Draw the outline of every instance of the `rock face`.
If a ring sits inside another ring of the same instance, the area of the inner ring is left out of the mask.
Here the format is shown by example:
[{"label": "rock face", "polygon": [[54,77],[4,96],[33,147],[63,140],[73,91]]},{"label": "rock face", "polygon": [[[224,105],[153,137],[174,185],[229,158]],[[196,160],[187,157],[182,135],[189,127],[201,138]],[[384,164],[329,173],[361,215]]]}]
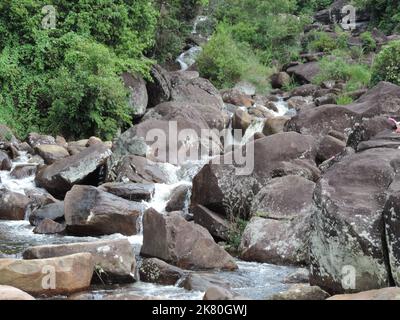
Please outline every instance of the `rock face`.
[{"label": "rock face", "polygon": [[58,160],[65,158],[69,156],[69,153],[65,148],[58,145],[49,145],[41,144],[43,145],[38,145],[35,149],[35,150],[45,161],[45,163],[49,165],[52,164]]},{"label": "rock face", "polygon": [[235,270],[237,266],[233,258],[219,246],[215,243],[212,237],[207,230],[200,226],[186,221],[180,214],[174,213],[163,215],[152,209],[150,209],[145,212],[143,219],[143,245],[141,251],[141,255],[148,257],[156,257],[184,269],[214,269]]},{"label": "rock face", "polygon": [[185,276],[186,272],[181,269],[174,266],[170,265],[163,261],[156,258],[149,258],[143,260],[142,264],[139,269],[140,280],[145,282],[156,283],[162,285],[175,285],[181,278]]},{"label": "rock face", "polygon": [[269,184],[260,191],[255,198],[251,210],[252,215],[257,217],[253,218],[247,226],[244,232],[241,245],[241,256],[243,260],[289,265],[308,265],[309,261],[309,248],[310,218],[314,208],[312,199],[315,186],[315,183],[299,176],[288,176],[271,180]]},{"label": "rock face", "polygon": [[24,220],[26,212],[30,203],[30,199],[24,195],[7,190],[1,188],[0,193],[0,220]]},{"label": "rock face", "polygon": [[400,288],[396,287],[397,288],[394,287],[390,288],[386,288],[378,290],[371,290],[369,291],[352,294],[336,295],[327,299],[328,300],[334,300],[338,301],[343,300],[385,300],[385,301],[390,300],[400,300]]},{"label": "rock face", "polygon": [[94,262],[90,253],[81,253],[78,254],[49,259],[31,260],[0,259],[0,284],[12,286],[27,292],[33,295],[45,295],[68,294],[84,290],[89,287],[94,268]]},{"label": "rock face", "polygon": [[111,154],[111,151],[104,145],[100,144],[96,144],[73,156],[62,159],[51,165],[46,167],[39,171],[36,177],[36,182],[39,186],[44,188],[54,196],[58,197],[62,197],[76,184],[85,184],[91,182],[98,183],[98,177],[99,171]]},{"label": "rock face", "polygon": [[0,301],[17,301],[22,300],[20,301],[27,300],[34,300],[36,299],[32,296],[21,290],[14,287],[2,285],[0,285]]},{"label": "rock face", "polygon": [[148,96],[146,87],[146,83],[143,78],[139,76],[135,76],[126,72],[122,74],[122,78],[124,82],[126,88],[130,91],[129,104],[131,108],[134,117],[139,117],[145,114],[148,103]]},{"label": "rock face", "polygon": [[249,217],[252,202],[256,194],[273,178],[288,175],[299,175],[311,180],[317,180],[320,173],[314,163],[316,152],[314,139],[310,136],[302,135],[290,132],[278,134],[259,139],[248,145],[248,154],[246,167],[254,169],[241,175],[241,171],[233,165],[226,163],[234,157],[239,160],[242,151],[226,154],[219,164],[212,163],[205,165],[193,180],[191,203],[191,208],[200,205],[224,216],[232,215],[237,216]]},{"label": "rock face", "polygon": [[103,191],[91,186],[74,186],[70,192],[68,192],[65,198],[65,217],[68,233],[76,235],[84,235],[82,236],[92,235],[97,236],[118,233],[129,236],[137,234],[139,231],[138,220],[143,209],[141,204],[126,200]]},{"label": "rock face", "polygon": [[[384,240],[385,228],[383,214],[386,203],[386,194],[388,187],[392,185],[394,177],[400,166],[399,151],[388,148],[376,148],[348,156],[328,169],[318,184],[314,197],[317,209],[312,218],[311,247],[311,274],[310,279],[311,283],[319,286],[329,292],[338,293],[370,290],[385,287],[389,284],[390,275],[386,256],[387,248]],[[397,228],[396,220],[393,220]]]},{"label": "rock face", "polygon": [[114,283],[133,282],[136,268],[136,260],[131,245],[128,240],[105,240],[103,241],[57,245],[48,245],[33,247],[26,250],[23,254],[23,259],[44,259],[64,256],[86,252],[91,253],[94,261],[95,269],[93,276],[95,281],[102,281],[106,283]]}]

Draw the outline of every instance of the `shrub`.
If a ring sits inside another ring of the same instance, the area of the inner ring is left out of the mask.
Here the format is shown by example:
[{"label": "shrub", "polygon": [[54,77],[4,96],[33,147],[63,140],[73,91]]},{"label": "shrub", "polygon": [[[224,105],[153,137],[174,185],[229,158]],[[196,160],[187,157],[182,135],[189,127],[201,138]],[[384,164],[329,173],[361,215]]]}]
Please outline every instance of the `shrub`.
[{"label": "shrub", "polygon": [[338,45],[337,40],[332,37],[326,33],[325,32],[315,31],[316,32],[311,32],[309,38],[310,36],[308,47],[309,51],[320,52],[324,52],[328,53],[338,48]]},{"label": "shrub", "polygon": [[377,44],[375,40],[372,36],[371,32],[365,32],[360,35],[360,38],[362,42],[362,47],[365,53],[366,52],[371,52],[376,50],[377,46]]},{"label": "shrub", "polygon": [[268,83],[267,79],[269,71],[265,66],[260,63],[258,57],[252,51],[247,44],[238,42],[234,40],[229,26],[225,24],[220,24],[210,41],[205,45],[202,52],[199,57],[197,62],[201,75],[211,80],[217,87],[222,88],[231,87],[241,80],[248,81],[256,85],[260,91],[266,90]]},{"label": "shrub", "polygon": [[324,81],[331,80],[340,80],[346,82],[346,91],[352,91],[368,86],[371,80],[371,73],[368,66],[353,61],[344,53],[339,51],[335,51],[333,56],[324,57],[320,62],[320,73],[314,80],[315,84],[320,84]]},{"label": "shrub", "polygon": [[351,104],[354,100],[350,96],[346,95],[341,95],[336,99],[336,103],[339,105],[346,105]]},{"label": "shrub", "polygon": [[383,50],[378,54],[376,58],[373,66],[372,77],[372,84],[376,84],[381,81],[388,81],[398,85],[400,85],[400,41],[393,41],[383,48]]}]

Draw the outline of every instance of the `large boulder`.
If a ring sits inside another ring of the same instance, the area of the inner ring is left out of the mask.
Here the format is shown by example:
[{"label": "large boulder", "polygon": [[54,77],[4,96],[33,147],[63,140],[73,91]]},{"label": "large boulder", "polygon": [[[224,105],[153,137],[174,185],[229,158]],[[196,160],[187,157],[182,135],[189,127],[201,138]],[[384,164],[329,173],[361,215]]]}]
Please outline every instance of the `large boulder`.
[{"label": "large boulder", "polygon": [[233,258],[223,249],[215,243],[212,237],[207,230],[202,227],[191,222],[187,222],[179,213],[171,213],[163,215],[152,209],[150,209],[145,212],[143,219],[143,245],[141,251],[141,255],[147,257],[156,257],[184,269],[216,269],[233,270],[238,268]]},{"label": "large boulder", "polygon": [[107,159],[111,154],[111,150],[103,144],[96,144],[75,155],[60,160],[40,170],[37,175],[35,180],[38,186],[45,188],[48,191],[55,197],[64,197],[67,192],[71,189],[73,185],[80,184],[99,184],[99,174]]},{"label": "large boulder", "polygon": [[30,260],[0,259],[0,284],[12,286],[27,292],[33,295],[45,295],[47,296],[61,294],[69,294],[87,289],[90,285],[91,280],[95,264],[91,254],[89,253],[81,253],[72,255],[48,259]]},{"label": "large boulder", "polygon": [[46,164],[50,165],[57,161],[58,160],[65,158],[69,156],[69,152],[64,147],[57,145],[53,144],[51,145],[46,144],[42,144],[35,147],[35,151],[43,158]]},{"label": "large boulder", "polygon": [[27,293],[21,290],[14,287],[4,285],[0,285],[0,301],[20,301],[31,300],[35,300],[35,298]]},{"label": "large boulder", "polygon": [[29,198],[22,194],[10,191],[5,189],[0,189],[0,220],[24,220],[28,208],[31,202]]},{"label": "large boulder", "polygon": [[27,140],[28,144],[33,148],[34,148],[40,145],[55,145],[56,143],[55,138],[51,136],[47,135],[43,135],[33,132],[31,133],[29,133]]},{"label": "large boulder", "polygon": [[178,186],[172,190],[171,194],[170,199],[167,204],[165,209],[167,212],[182,211],[185,209],[189,200],[189,195],[191,190],[191,186],[189,185],[184,184]]},{"label": "large boulder", "polygon": [[105,240],[93,242],[76,243],[57,245],[48,245],[32,247],[24,251],[23,258],[28,260],[35,259],[43,259],[66,256],[79,253],[87,252],[92,254],[96,270],[95,274],[93,275],[96,282],[113,283],[133,282],[136,269],[136,260],[133,250],[129,241],[125,239],[121,240]]},{"label": "large boulder", "polygon": [[129,236],[139,233],[139,218],[143,209],[143,205],[135,202],[129,201],[98,189],[92,186],[82,186],[76,185],[66,195],[64,203],[65,220],[67,225],[67,230],[70,234],[87,236],[88,235],[93,235],[97,236],[118,233]]},{"label": "large boulder", "polygon": [[247,145],[246,164],[244,169],[238,165],[228,164],[233,159],[242,159],[242,148],[227,154],[220,160],[220,164],[215,163],[215,159],[203,167],[193,180],[191,203],[192,208],[197,205],[201,205],[217,213],[227,216],[231,215],[249,217],[252,202],[256,194],[273,178],[288,175],[299,175],[311,180],[318,180],[319,172],[315,165],[316,152],[314,139],[310,136],[290,132],[278,134],[259,139]]},{"label": "large boulder", "polygon": [[148,103],[148,95],[146,87],[146,83],[142,77],[137,75],[133,75],[130,73],[126,72],[122,74],[122,78],[125,86],[129,91],[130,95],[129,96],[129,105],[132,111],[133,117],[139,117],[144,115],[146,111]]},{"label": "large boulder", "polygon": [[247,226],[242,237],[241,247],[241,258],[245,260],[263,262],[282,265],[308,265],[309,261],[309,250],[310,218],[314,210],[313,197],[315,183],[299,176],[287,176],[280,178],[275,178],[256,195],[251,210],[252,215],[255,216]]},{"label": "large boulder", "polygon": [[317,285],[331,293],[338,293],[371,290],[387,286],[391,277],[387,260],[383,213],[385,205],[387,188],[391,185],[400,165],[399,150],[384,148],[376,148],[347,156],[327,169],[317,186],[314,196],[315,202],[317,208],[312,217],[312,228],[310,241],[311,283]]},{"label": "large boulder", "polygon": [[307,63],[306,63],[294,66],[287,69],[287,73],[291,76],[295,77],[299,82],[307,84],[307,83],[311,83],[316,76],[320,73],[320,68],[318,62],[309,62]]}]

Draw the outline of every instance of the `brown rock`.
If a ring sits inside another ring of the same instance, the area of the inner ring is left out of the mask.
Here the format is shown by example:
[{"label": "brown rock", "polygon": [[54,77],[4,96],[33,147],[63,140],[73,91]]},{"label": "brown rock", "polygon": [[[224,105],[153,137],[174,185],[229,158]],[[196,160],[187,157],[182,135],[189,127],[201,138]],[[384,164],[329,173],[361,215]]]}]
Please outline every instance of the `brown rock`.
[{"label": "brown rock", "polygon": [[3,189],[0,192],[0,220],[24,220],[25,218],[26,211],[30,203],[30,199],[24,195],[7,190]]},{"label": "brown rock", "polygon": [[343,300],[343,301],[360,300],[372,300],[376,301],[383,300],[400,300],[400,288],[396,287],[391,287],[393,288],[385,288],[377,290],[373,290],[352,294],[350,294],[336,295],[329,298],[326,300],[334,300],[338,301]]},{"label": "brown rock", "polygon": [[35,300],[35,298],[23,291],[14,287],[4,285],[0,285],[0,301],[5,301],[30,300]]},{"label": "brown rock", "polygon": [[64,232],[66,228],[64,224],[61,224],[50,219],[44,219],[34,228],[33,233],[38,234],[55,234],[62,233]]},{"label": "brown rock", "polygon": [[69,156],[69,153],[65,148],[58,145],[50,145],[42,144],[35,147],[35,151],[45,160],[45,163],[49,165],[52,164],[58,160],[65,158]]},{"label": "brown rock", "polygon": [[179,280],[185,276],[186,272],[183,270],[174,266],[170,265],[163,261],[156,258],[149,258],[143,260],[142,264],[139,269],[140,280],[145,282],[156,283],[162,285],[175,285]]}]

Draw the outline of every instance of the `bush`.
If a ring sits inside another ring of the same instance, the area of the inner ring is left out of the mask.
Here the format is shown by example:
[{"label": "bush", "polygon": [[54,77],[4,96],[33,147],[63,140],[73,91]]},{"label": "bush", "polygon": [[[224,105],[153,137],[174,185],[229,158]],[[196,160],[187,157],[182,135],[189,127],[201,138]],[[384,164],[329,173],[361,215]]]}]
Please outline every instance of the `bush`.
[{"label": "bush", "polygon": [[362,42],[362,47],[365,53],[366,52],[372,52],[376,50],[377,46],[377,44],[375,40],[372,36],[371,32],[365,32],[360,35],[360,38]]},{"label": "bush", "polygon": [[320,62],[320,73],[314,80],[315,84],[320,84],[324,81],[331,80],[337,80],[346,82],[346,91],[350,92],[368,86],[371,80],[371,73],[368,66],[353,61],[344,53],[336,50],[332,56],[324,57]]},{"label": "bush", "polygon": [[308,47],[309,51],[318,52],[322,52],[329,53],[338,48],[338,41],[326,33],[324,32],[318,31],[314,31],[316,32],[311,32],[309,36],[309,42]]},{"label": "bush", "polygon": [[383,50],[378,54],[376,58],[373,66],[372,77],[372,84],[376,84],[381,81],[386,81],[391,82],[397,85],[400,85],[400,41],[393,41],[383,48]]},{"label": "bush", "polygon": [[199,57],[197,62],[201,75],[211,80],[217,87],[222,88],[232,87],[238,82],[242,80],[251,82],[261,91],[266,91],[268,84],[267,78],[270,70],[259,62],[258,58],[246,44],[238,42],[234,40],[229,26],[221,23],[209,42],[204,47],[202,52]]}]

